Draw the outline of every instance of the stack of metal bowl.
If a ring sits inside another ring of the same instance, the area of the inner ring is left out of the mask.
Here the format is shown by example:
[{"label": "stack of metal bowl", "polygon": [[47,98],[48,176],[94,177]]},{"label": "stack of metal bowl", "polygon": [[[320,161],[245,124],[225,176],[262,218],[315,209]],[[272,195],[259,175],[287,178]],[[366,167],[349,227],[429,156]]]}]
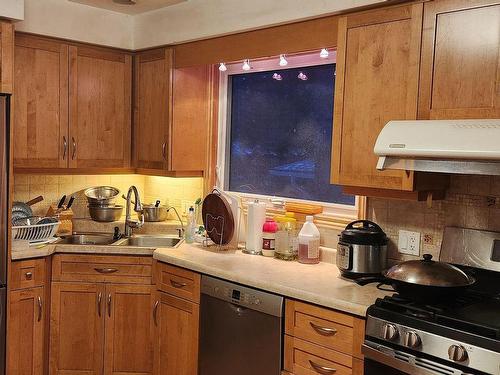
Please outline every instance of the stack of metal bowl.
[{"label": "stack of metal bowl", "polygon": [[120,219],[123,211],[123,206],[115,204],[115,199],[119,196],[120,192],[117,188],[109,186],[99,186],[86,189],[84,193],[87,199],[90,216],[94,221],[103,222],[112,222]]}]

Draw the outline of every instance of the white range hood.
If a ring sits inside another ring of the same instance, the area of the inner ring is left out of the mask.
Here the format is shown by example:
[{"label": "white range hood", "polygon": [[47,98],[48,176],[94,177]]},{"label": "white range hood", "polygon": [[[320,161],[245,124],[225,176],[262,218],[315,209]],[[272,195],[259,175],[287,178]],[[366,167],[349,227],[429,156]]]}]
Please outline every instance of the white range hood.
[{"label": "white range hood", "polygon": [[500,119],[482,119],[480,120],[417,120],[391,121],[386,124],[378,136],[374,149],[375,154],[379,156],[377,166],[378,170],[393,169],[447,173],[491,175],[500,175]]}]

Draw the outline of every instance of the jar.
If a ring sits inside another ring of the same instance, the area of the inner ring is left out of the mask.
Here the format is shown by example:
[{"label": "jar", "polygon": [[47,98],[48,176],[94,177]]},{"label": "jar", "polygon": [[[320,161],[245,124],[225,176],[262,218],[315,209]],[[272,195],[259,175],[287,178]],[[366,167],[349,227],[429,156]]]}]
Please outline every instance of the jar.
[{"label": "jar", "polygon": [[276,241],[275,258],[283,260],[293,260],[297,259],[298,253],[298,241],[296,225],[298,223],[293,212],[286,212],[285,215],[277,215],[275,218],[278,224],[278,230],[276,234]]},{"label": "jar", "polygon": [[275,245],[276,233],[278,229],[278,224],[272,219],[267,218],[263,226],[262,241],[262,253],[264,256],[273,257],[275,252]]},{"label": "jar", "polygon": [[313,221],[313,216],[306,216],[306,221],[303,226],[298,236],[299,240],[299,262],[307,264],[314,264],[319,263],[320,259],[319,247],[320,245],[320,233],[318,229],[315,225]]}]

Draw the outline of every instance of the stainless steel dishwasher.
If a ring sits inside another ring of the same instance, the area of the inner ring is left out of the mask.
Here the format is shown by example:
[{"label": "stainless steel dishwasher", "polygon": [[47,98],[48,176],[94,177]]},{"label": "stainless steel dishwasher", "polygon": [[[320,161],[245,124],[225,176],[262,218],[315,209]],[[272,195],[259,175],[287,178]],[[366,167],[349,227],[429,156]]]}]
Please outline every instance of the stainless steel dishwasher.
[{"label": "stainless steel dishwasher", "polygon": [[207,276],[202,276],[201,283],[201,323],[200,332],[199,375],[279,375],[281,370],[282,346],[282,335],[283,297],[239,285]]}]

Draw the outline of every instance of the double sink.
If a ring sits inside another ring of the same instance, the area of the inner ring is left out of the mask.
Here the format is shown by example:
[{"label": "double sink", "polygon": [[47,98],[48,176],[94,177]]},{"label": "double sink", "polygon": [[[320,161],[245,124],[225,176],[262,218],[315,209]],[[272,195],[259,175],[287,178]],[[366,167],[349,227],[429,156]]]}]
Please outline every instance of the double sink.
[{"label": "double sink", "polygon": [[148,248],[177,247],[183,239],[178,237],[165,235],[134,235],[130,237],[115,239],[113,234],[101,233],[76,233],[74,234],[62,237],[54,243],[59,244],[84,245],[101,245],[122,246],[141,247]]}]

